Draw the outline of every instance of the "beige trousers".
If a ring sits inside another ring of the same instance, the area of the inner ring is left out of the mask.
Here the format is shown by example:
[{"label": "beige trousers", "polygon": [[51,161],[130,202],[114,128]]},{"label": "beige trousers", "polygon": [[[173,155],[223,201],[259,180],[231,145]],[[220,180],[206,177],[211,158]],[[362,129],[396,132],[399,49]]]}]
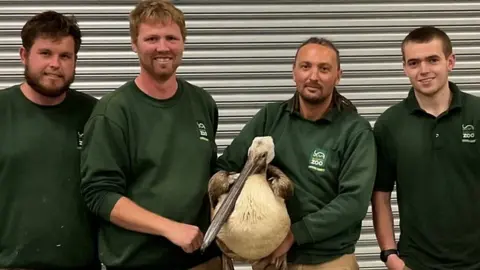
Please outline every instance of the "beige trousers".
[{"label": "beige trousers", "polygon": [[[340,257],[332,261],[321,264],[313,265],[303,265],[291,264],[288,266],[288,270],[360,270],[354,254],[348,254]],[[192,270],[221,270],[222,268],[221,257],[216,257],[208,261],[191,269]],[[266,270],[275,269],[271,266],[264,269]]]},{"label": "beige trousers", "polygon": [[293,264],[289,264],[288,270],[359,270],[359,266],[357,262],[356,258],[354,254],[347,254],[328,262],[320,264],[314,265],[305,265]]}]

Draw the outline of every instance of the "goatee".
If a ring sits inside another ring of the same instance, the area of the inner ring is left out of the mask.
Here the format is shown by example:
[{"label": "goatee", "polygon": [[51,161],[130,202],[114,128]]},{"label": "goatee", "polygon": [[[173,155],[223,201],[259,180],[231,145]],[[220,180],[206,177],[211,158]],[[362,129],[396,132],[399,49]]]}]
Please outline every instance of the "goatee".
[{"label": "goatee", "polygon": [[327,97],[322,96],[318,97],[313,97],[303,94],[301,91],[297,91],[297,92],[304,102],[311,105],[318,105],[323,103],[326,101]]}]

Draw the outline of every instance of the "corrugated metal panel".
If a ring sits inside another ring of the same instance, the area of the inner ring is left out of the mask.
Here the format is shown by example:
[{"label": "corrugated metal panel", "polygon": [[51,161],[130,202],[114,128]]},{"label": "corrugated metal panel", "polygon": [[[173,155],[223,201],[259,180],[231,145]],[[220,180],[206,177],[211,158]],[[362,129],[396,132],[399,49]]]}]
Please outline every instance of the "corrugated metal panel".
[{"label": "corrugated metal panel", "polygon": [[[338,89],[358,105],[360,112],[373,123],[378,115],[391,105],[407,95],[408,83],[402,72],[399,44],[408,31],[414,27],[426,24],[436,25],[446,30],[453,40],[458,63],[451,77],[465,90],[478,95],[480,91],[480,47],[478,43],[480,36],[480,3],[445,1],[429,4],[401,1],[385,4],[380,1],[320,1],[291,1],[191,0],[187,1],[174,1],[186,14],[189,33],[183,63],[178,73],[196,84],[205,87],[217,100],[220,110],[220,123],[217,141],[221,152],[248,120],[267,102],[285,100],[292,95],[291,63],[297,46],[304,39],[316,35],[332,39],[340,49],[344,76]],[[62,12],[74,13],[78,18],[84,34],[84,44],[81,50],[76,80],[74,87],[99,97],[135,76],[138,71],[136,54],[130,51],[127,15],[136,1],[117,0],[49,1],[10,1],[0,0],[0,88],[6,87],[21,80],[23,71],[18,56],[18,49],[20,44],[19,31],[28,17],[40,11],[52,9]],[[369,210],[356,252],[362,269],[385,269],[378,259],[378,251]],[[394,201],[395,220],[398,226],[398,210]],[[239,265],[236,269],[250,269]]]}]

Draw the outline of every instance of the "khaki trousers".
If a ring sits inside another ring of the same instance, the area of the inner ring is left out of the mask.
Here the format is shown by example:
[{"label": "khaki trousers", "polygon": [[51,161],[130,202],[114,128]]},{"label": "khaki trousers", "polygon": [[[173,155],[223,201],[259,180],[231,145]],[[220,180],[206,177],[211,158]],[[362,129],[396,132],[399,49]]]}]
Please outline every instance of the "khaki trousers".
[{"label": "khaki trousers", "polygon": [[[288,270],[360,270],[354,254],[348,254],[340,257],[334,260],[322,264],[312,265],[304,265],[292,264],[288,265]],[[221,257],[215,257],[208,261],[191,269],[192,270],[221,270],[222,268]],[[271,266],[264,269],[266,270],[275,269]]]},{"label": "khaki trousers", "polygon": [[289,264],[288,270],[359,270],[359,266],[357,262],[356,258],[354,254],[347,254],[328,262],[320,264],[314,265],[305,265],[293,264]]},{"label": "khaki trousers", "polygon": [[204,263],[196,266],[190,270],[220,270],[222,269],[222,265],[221,256],[219,257],[215,257]]}]

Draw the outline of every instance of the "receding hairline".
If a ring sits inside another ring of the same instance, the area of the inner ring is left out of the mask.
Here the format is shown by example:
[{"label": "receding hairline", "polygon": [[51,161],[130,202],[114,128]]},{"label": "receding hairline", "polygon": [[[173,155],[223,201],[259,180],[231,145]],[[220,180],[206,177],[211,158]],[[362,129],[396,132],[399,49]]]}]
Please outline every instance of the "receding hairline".
[{"label": "receding hairline", "polygon": [[299,55],[301,50],[306,47],[310,45],[313,45],[321,47],[326,48],[332,52],[333,54],[333,58],[335,62],[336,63],[330,63],[324,61],[318,64],[327,64],[332,66],[333,67],[338,67],[339,70],[340,66],[338,62],[338,55],[336,50],[330,46],[326,44],[312,43],[307,43],[300,47],[297,51],[294,63],[294,65],[295,67],[298,61],[298,63],[307,62],[311,62],[309,61],[299,61],[298,55]]}]

